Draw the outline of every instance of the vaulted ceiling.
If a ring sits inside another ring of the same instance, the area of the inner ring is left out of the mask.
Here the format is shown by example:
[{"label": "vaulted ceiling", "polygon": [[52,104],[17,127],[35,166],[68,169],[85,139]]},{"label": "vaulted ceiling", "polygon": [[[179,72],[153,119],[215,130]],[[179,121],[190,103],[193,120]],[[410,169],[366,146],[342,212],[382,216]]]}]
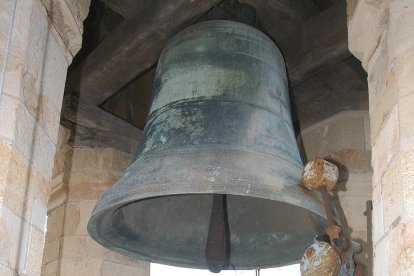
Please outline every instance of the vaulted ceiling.
[{"label": "vaulted ceiling", "polygon": [[359,63],[348,51],[347,35],[346,6],[345,0],[195,0],[93,0],[85,25],[83,47],[71,66],[68,73],[62,117],[62,123],[76,127],[76,139],[72,142],[79,145],[86,144],[91,140],[106,145],[115,146],[124,150],[123,142],[137,140],[144,126],[148,110],[155,66],[161,51],[169,39],[185,27],[201,21],[220,19],[239,21],[256,27],[272,38],[282,51],[286,62],[295,120],[297,127],[305,127],[339,111],[354,109],[367,109],[366,76]]}]

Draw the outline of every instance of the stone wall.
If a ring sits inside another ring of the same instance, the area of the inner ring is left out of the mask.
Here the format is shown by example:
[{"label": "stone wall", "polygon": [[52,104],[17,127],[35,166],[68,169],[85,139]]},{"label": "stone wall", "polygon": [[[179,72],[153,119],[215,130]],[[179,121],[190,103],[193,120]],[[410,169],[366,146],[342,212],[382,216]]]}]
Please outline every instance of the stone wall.
[{"label": "stone wall", "polygon": [[348,19],[349,47],[352,53],[361,60],[364,67],[368,73],[369,95],[369,107],[371,130],[373,181],[373,233],[374,255],[374,275],[414,275],[414,138],[414,3],[410,0],[392,0],[386,1],[348,0]]},{"label": "stone wall", "polygon": [[87,232],[86,226],[96,202],[102,193],[118,179],[133,159],[133,155],[111,148],[73,148],[67,144],[70,135],[69,130],[62,127],[60,135],[60,146],[56,156],[54,175],[54,188],[49,205],[46,241],[43,260],[42,275],[49,276],[66,275],[70,276],[75,275],[115,275],[119,276],[128,275],[145,276],[149,275],[149,264],[141,261],[118,254],[106,249],[95,242]]},{"label": "stone wall", "polygon": [[53,162],[57,144],[60,114],[67,68],[73,57],[81,46],[82,30],[82,22],[88,12],[89,0],[74,1],[70,0],[26,0],[22,1],[2,0],[0,4],[0,62],[1,66],[0,85],[0,201],[0,275],[40,275],[46,227],[47,200],[51,187]]},{"label": "stone wall", "polygon": [[367,207],[372,199],[372,189],[371,148],[369,140],[369,124],[368,111],[347,111],[342,112],[322,121],[301,130],[300,142],[302,155],[304,160],[317,156],[325,158],[337,164],[339,168],[339,180],[337,184],[337,188],[332,192],[332,201],[338,212],[338,217],[346,232],[352,239],[361,243],[364,248],[363,254],[357,255],[357,260],[370,267],[370,257],[372,252],[371,243],[371,234],[368,228],[369,222],[369,216],[366,216]]}]

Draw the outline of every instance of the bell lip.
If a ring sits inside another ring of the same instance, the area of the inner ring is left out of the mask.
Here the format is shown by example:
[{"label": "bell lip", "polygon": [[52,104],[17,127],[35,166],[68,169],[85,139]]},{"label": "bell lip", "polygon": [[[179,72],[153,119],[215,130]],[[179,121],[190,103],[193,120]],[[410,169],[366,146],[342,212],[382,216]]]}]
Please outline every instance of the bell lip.
[{"label": "bell lip", "polygon": [[[147,198],[142,198],[142,199],[123,203],[108,209],[104,209],[96,213],[93,213],[87,225],[87,230],[90,236],[97,242],[101,245],[108,249],[121,254],[127,256],[144,261],[166,265],[173,266],[178,266],[183,268],[198,269],[207,269],[207,266],[202,266],[191,263],[187,263],[174,261],[170,261],[161,259],[154,259],[150,257],[140,254],[136,252],[132,252],[124,249],[104,238],[96,231],[97,227],[97,223],[100,217],[106,212],[112,212],[124,206],[132,203],[138,201],[153,198],[152,196]],[[246,270],[261,269],[274,268],[296,264],[300,264],[302,257],[298,255],[298,258],[290,261],[272,265],[258,266],[253,267],[247,266],[238,266],[234,269],[239,270]],[[326,222],[326,216],[321,216],[315,212],[315,214],[322,218],[322,220]],[[171,194],[169,195],[165,195],[163,196],[185,195],[183,194]],[[223,268],[223,270],[235,270],[230,268]],[[303,209],[308,210],[308,209],[295,205],[293,206],[298,207]],[[204,193],[191,193],[194,194],[206,194]],[[284,203],[292,205],[294,204],[286,203]],[[239,195],[242,196],[247,196],[245,195]]]},{"label": "bell lip", "polygon": [[[233,189],[231,194],[225,191],[213,191],[209,190],[197,192],[191,192],[169,193],[164,190],[163,193],[154,193],[150,196],[147,195],[140,197],[141,193],[132,193],[129,200],[122,200],[118,197],[113,198],[111,202],[123,202],[116,204],[111,204],[107,201],[104,208],[97,210],[98,204],[95,208],[87,225],[87,230],[90,236],[97,242],[103,246],[111,250],[127,256],[145,261],[167,265],[180,266],[180,267],[198,269],[207,269],[207,267],[202,266],[191,263],[176,262],[160,259],[156,259],[134,252],[126,250],[106,239],[97,232],[97,225],[100,218],[106,214],[112,213],[116,210],[134,202],[158,197],[179,195],[198,194],[223,194],[241,196],[245,196],[277,201],[278,196],[272,198],[265,193],[251,193],[235,192]],[[275,264],[270,266],[250,267],[237,266],[236,270],[249,270],[257,268],[261,269],[278,267],[300,263],[302,257],[298,255],[298,258],[289,262],[284,262],[280,264]],[[321,220],[326,221],[326,216],[324,212],[317,212],[313,210],[305,208],[301,206],[283,201],[285,205],[288,204],[310,211],[321,218]],[[314,200],[320,199],[315,192],[309,190],[298,184],[298,187],[307,191],[315,195]],[[153,184],[163,185],[163,183],[151,183]],[[101,197],[98,201],[99,202],[107,191]]]},{"label": "bell lip", "polygon": [[[134,258],[143,261],[165,265],[193,269],[208,270],[207,265],[203,266],[199,266],[192,264],[181,262],[176,262],[168,261],[161,259],[154,259],[138,253],[129,251],[117,246],[103,238],[100,237],[94,229],[97,229],[92,227],[96,225],[97,220],[99,214],[93,214],[90,219],[87,226],[87,230],[90,236],[97,242],[101,245],[110,250],[126,256]],[[261,269],[274,268],[286,266],[296,264],[300,264],[302,258],[300,255],[298,258],[290,261],[279,264],[272,265],[266,266],[257,266],[253,267],[247,266],[239,266],[234,269],[229,267],[228,268],[224,268],[221,270],[248,270]]]}]

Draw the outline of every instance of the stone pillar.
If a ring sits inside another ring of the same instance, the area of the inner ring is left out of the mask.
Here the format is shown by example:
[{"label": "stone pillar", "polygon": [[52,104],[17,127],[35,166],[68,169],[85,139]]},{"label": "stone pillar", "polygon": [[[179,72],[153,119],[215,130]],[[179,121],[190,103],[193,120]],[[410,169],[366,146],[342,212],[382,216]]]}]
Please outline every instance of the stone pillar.
[{"label": "stone pillar", "polygon": [[115,253],[97,244],[89,235],[87,231],[87,223],[98,198],[110,186],[119,179],[124,171],[133,160],[133,155],[112,148],[70,147],[67,142],[68,131],[62,127],[61,135],[62,139],[61,146],[57,154],[54,176],[55,187],[49,207],[48,231],[46,237],[46,244],[44,254],[42,276],[105,275],[129,276],[127,275],[149,276],[149,263],[144,262]]},{"label": "stone pillar", "polygon": [[369,97],[369,107],[371,130],[373,181],[373,233],[374,255],[374,275],[414,275],[414,15],[414,2],[410,0],[402,0],[376,1],[361,0],[348,2],[349,47],[352,53],[362,61],[362,65],[368,71]]},{"label": "stone pillar", "polygon": [[82,34],[82,22],[88,12],[89,0],[76,1],[52,0],[1,0],[0,5],[0,82],[1,86],[0,117],[0,275],[40,275],[41,265],[46,227],[46,206],[49,194],[58,134],[61,107],[67,68],[74,54],[80,49]]},{"label": "stone pillar", "polygon": [[369,203],[372,197],[372,171],[370,163],[371,159],[371,147],[369,141],[369,124],[368,111],[344,111],[315,124],[301,130],[301,144],[306,155],[305,159],[317,156],[325,158],[337,164],[339,168],[339,180],[336,188],[332,193],[332,200],[337,209],[340,222],[346,233],[354,240],[359,242],[363,247],[363,253],[356,256],[357,260],[367,266],[369,266],[369,260],[372,252],[371,243],[371,233],[367,229],[369,217],[365,215],[367,208],[367,202]]}]

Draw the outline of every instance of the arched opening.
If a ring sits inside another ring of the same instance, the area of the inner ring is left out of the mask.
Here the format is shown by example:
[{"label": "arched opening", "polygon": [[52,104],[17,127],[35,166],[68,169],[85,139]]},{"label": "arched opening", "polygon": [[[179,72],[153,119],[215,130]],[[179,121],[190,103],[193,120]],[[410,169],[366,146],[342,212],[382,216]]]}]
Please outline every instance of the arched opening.
[{"label": "arched opening", "polygon": [[[411,270],[407,253],[410,249],[407,227],[411,222],[412,139],[411,135],[412,113],[412,6],[408,1],[348,1],[347,8],[344,1],[204,1],[200,5],[182,1],[166,4],[161,1],[67,1],[4,1],[1,35],[1,65],[0,136],[2,152],[0,198],[1,245],[0,272],[38,274],[43,257],[43,275],[85,274],[90,273],[148,273],[150,265],[121,257],[94,244],[88,236],[85,225],[96,200],[105,189],[116,181],[133,158],[146,117],[155,67],[159,53],[166,41],[181,29],[197,21],[216,19],[238,20],[255,25],[276,41],[285,56],[290,82],[291,101],[298,141],[303,151],[304,160],[315,155],[329,157],[341,167],[343,177],[334,196],[345,218],[350,234],[363,244],[365,251],[357,259],[369,265],[373,254],[370,249],[371,209],[369,203],[372,185],[375,261],[378,273],[384,268],[390,274],[400,274]],[[67,68],[72,63],[66,84],[63,112],[59,114]],[[88,13],[82,51],[71,61],[82,45],[82,23]],[[371,182],[371,162],[375,174]],[[48,216],[47,231],[45,235],[46,212]],[[41,249],[46,235],[45,250]]]}]

